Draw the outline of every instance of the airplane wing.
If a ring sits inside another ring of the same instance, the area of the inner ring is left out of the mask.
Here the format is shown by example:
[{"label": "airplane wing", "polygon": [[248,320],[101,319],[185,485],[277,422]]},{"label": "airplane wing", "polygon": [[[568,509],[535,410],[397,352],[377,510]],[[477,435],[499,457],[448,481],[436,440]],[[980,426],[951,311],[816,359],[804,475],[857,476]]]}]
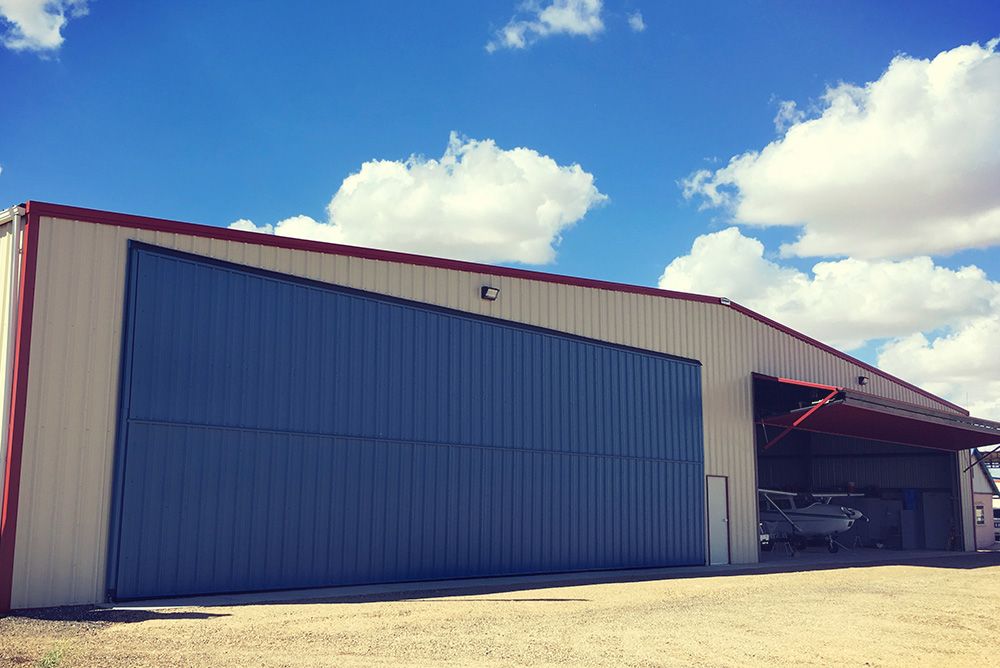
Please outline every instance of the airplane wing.
[{"label": "airplane wing", "polygon": [[789,497],[795,497],[800,495],[794,492],[788,492],[784,491],[759,488],[757,492],[770,495]]},{"label": "airplane wing", "polygon": [[845,492],[841,493],[813,493],[812,496],[823,503],[828,504],[833,498],[856,497],[863,497],[864,493],[856,493]]},{"label": "airplane wing", "polygon": [[820,497],[829,498],[852,497],[863,497],[865,493],[855,492],[844,492],[842,493],[813,493],[813,496]]}]

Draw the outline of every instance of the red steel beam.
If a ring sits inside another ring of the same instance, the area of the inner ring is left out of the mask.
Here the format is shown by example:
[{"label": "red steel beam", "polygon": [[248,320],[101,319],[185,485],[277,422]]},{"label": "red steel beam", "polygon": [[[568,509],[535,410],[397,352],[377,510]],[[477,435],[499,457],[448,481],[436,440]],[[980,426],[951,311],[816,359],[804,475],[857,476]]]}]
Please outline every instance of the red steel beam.
[{"label": "red steel beam", "polygon": [[[823,386],[815,384],[802,383],[800,384],[832,390],[828,394],[797,419],[779,435],[765,444],[763,449],[767,450],[785,437],[799,425],[820,408],[834,398],[842,389],[829,386]],[[798,385],[801,381],[792,381]]]}]

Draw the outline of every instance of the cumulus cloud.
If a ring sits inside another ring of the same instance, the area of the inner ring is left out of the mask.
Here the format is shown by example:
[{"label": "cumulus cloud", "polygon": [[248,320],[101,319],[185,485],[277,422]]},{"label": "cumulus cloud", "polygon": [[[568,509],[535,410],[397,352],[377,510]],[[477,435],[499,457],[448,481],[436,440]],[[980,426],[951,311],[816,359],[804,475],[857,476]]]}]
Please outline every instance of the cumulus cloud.
[{"label": "cumulus cloud", "polygon": [[766,259],[763,244],[734,227],[697,237],[689,254],[674,259],[665,269],[659,280],[660,288],[724,296],[827,343],[849,350],[874,340],[904,337],[920,332],[965,325],[1000,309],[1000,284],[989,280],[981,269],[971,266],[954,270],[936,265],[929,257],[918,257],[900,261],[851,259],[815,263],[809,273]]},{"label": "cumulus cloud", "polygon": [[523,49],[543,38],[554,35],[563,35],[594,37],[604,30],[604,24],[601,17],[602,9],[602,0],[552,0],[545,5],[535,0],[529,0],[520,5],[520,11],[504,26],[496,32],[494,39],[487,43],[486,50],[491,53],[499,49]]},{"label": "cumulus cloud", "polygon": [[995,313],[971,320],[942,335],[933,338],[921,333],[916,333],[888,343],[879,351],[878,366],[891,373],[902,377],[967,408],[973,415],[1000,421],[1000,314]]},{"label": "cumulus cloud", "polygon": [[629,26],[633,32],[642,32],[647,28],[641,13],[642,12],[636,11],[633,13],[629,14],[627,18]]},{"label": "cumulus cloud", "polygon": [[359,171],[345,178],[327,206],[327,219],[323,222],[301,214],[269,226],[258,227],[244,218],[229,227],[323,241],[413,252],[482,262],[517,262],[540,265],[554,260],[561,233],[579,221],[593,207],[608,199],[594,186],[594,176],[577,164],[559,166],[554,159],[527,148],[502,149],[492,140],[466,139],[453,133],[441,159],[410,158],[405,161],[375,160],[363,163]]},{"label": "cumulus cloud", "polygon": [[699,199],[704,207],[726,207],[736,224],[801,227],[797,241],[782,247],[782,254],[807,257],[850,256],[868,258],[937,254],[1000,244],[1000,73],[998,39],[984,45],[972,44],[945,51],[930,60],[899,55],[879,78],[862,86],[844,83],[828,88],[817,105],[817,112],[807,117],[791,103],[784,103],[775,122],[782,136],[760,150],[733,157],[723,169],[697,171],[681,183],[685,197]]},{"label": "cumulus cloud", "polygon": [[7,29],[0,38],[4,46],[12,50],[53,51],[59,48],[64,40],[62,31],[69,19],[83,16],[88,13],[88,0],[0,0],[0,16]]}]

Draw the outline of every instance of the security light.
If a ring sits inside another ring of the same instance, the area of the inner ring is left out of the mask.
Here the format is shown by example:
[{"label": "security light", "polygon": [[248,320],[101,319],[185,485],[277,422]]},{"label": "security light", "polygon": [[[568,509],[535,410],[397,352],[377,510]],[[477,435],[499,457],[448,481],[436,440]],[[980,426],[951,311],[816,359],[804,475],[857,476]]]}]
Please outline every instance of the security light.
[{"label": "security light", "polygon": [[488,301],[495,301],[498,297],[500,293],[500,289],[495,287],[485,285],[481,287],[481,298]]},{"label": "security light", "polygon": [[868,384],[869,380],[870,379],[866,376],[859,376],[857,380],[857,381],[860,386],[864,386]]}]

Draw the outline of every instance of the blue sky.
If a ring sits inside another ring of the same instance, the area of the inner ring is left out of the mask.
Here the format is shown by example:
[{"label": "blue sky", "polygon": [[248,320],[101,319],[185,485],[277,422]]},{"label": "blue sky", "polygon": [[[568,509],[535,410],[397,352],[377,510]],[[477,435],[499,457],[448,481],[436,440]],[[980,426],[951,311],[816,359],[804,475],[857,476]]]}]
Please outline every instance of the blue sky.
[{"label": "blue sky", "polygon": [[[825,246],[817,254],[779,257],[780,244],[793,242],[809,227],[750,225],[733,201],[704,209],[705,192],[686,198],[680,184],[697,170],[720,171],[733,156],[761,149],[782,137],[773,122],[783,100],[807,112],[791,124],[822,116],[827,88],[877,81],[900,53],[919,60],[1000,36],[1000,5],[994,2],[658,2],[634,0],[555,0],[569,12],[589,12],[601,29],[544,27],[543,12],[554,0],[522,6],[519,0],[354,3],[272,2],[134,2],[62,0],[62,30],[39,33],[47,43],[25,48],[11,0],[0,0],[0,11],[7,19],[6,48],[0,48],[0,82],[9,99],[0,109],[0,205],[34,199],[226,226],[242,218],[264,227],[299,214],[329,224],[327,205],[344,180],[372,160],[404,161],[412,155],[441,159],[453,130],[463,140],[493,141],[498,152],[525,147],[565,168],[577,164],[604,198],[589,197],[580,216],[566,203],[565,215],[576,223],[559,227],[555,257],[540,269],[655,286],[668,262],[691,253],[694,240],[741,222],[740,234],[763,243],[764,262],[808,278],[815,263],[865,255],[865,248]],[[1000,254],[988,233],[952,248],[907,246],[902,232],[900,254],[881,252],[862,259],[894,262],[927,255],[941,271],[975,263],[984,273],[974,288],[983,292],[966,310],[857,336],[829,329],[832,316],[796,311],[786,303],[771,313],[875,362],[886,343],[921,334],[926,343],[908,351],[928,357],[926,379],[933,381],[943,355],[935,347],[964,332],[973,318],[990,318],[1000,302],[991,291],[1000,277]],[[727,285],[704,279],[705,268],[672,278],[679,287],[711,292]],[[543,26],[541,31],[528,27],[525,48],[508,48],[500,31],[519,22]],[[957,377],[933,389],[959,398],[970,381]],[[759,291],[735,296],[766,312],[773,300]],[[531,194],[558,200],[559,174]],[[752,200],[748,184],[736,183],[736,199]],[[640,33],[628,24],[638,14],[646,27]],[[518,265],[515,255],[500,253],[495,259]],[[432,229],[436,219],[408,223]],[[979,402],[992,410],[992,391]],[[729,239],[750,253],[743,237]],[[463,254],[444,245],[441,254]]]}]

